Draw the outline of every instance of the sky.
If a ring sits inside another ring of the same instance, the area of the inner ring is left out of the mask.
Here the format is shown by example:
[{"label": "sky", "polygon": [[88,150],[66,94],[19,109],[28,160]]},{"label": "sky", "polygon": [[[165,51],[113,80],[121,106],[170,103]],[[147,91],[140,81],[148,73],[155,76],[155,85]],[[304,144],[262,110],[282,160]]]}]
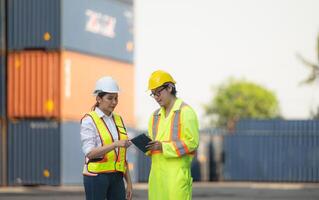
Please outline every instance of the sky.
[{"label": "sky", "polygon": [[151,114],[158,106],[154,99],[150,97],[147,91],[148,78],[153,71],[160,69],[168,71],[177,82],[178,96],[194,108],[198,115],[200,123],[200,128],[209,127],[208,121],[204,112],[203,105],[207,104],[215,95],[215,88],[230,78],[243,79],[256,83],[267,88],[275,93],[279,101],[282,116],[287,119],[304,119],[309,118],[310,110],[319,104],[319,83],[301,87],[299,83],[306,78],[310,71],[295,57],[298,52],[308,60],[318,63],[316,48],[317,36],[319,32],[319,0],[313,0],[135,0],[134,10],[135,24],[135,69],[135,105],[136,123],[138,128],[147,128],[148,119]]}]

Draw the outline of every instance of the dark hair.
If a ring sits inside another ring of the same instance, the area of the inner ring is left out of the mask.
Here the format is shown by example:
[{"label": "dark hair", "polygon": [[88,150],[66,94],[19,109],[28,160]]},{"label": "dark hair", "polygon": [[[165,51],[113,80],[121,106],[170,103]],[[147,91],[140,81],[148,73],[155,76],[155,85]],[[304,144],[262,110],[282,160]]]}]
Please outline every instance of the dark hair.
[{"label": "dark hair", "polygon": [[175,85],[173,85],[172,88],[171,94],[175,96],[176,98],[177,91]]},{"label": "dark hair", "polygon": [[175,96],[176,98],[177,91],[175,85],[173,83],[167,82],[169,83],[165,83],[164,86],[166,88],[170,86],[172,89],[171,94]]},{"label": "dark hair", "polygon": [[[109,94],[106,92],[99,92],[97,95],[97,97],[103,98],[106,94]],[[92,107],[91,109],[92,111],[96,109],[95,108],[99,106],[99,104],[97,101]]]}]

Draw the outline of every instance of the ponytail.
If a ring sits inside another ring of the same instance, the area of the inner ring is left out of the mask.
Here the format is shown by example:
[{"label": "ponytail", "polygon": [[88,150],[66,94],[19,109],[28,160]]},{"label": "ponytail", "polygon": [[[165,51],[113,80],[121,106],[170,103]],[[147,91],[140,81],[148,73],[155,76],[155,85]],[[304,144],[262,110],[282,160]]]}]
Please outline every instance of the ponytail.
[{"label": "ponytail", "polygon": [[[103,98],[106,94],[109,94],[106,92],[101,92],[97,94],[97,97]],[[97,100],[96,103],[91,107],[91,111],[94,111],[97,106],[98,108],[99,104]]]}]

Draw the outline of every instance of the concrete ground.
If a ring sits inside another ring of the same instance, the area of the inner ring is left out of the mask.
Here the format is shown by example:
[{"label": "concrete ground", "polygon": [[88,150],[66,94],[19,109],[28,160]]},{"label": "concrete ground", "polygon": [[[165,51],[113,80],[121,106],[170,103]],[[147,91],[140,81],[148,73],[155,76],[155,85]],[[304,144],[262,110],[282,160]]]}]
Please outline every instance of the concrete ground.
[{"label": "concrete ground", "polygon": [[[264,200],[268,199],[273,200],[319,200],[319,183],[271,183],[227,182],[202,182],[193,184],[193,200],[250,200],[257,199]],[[22,187],[0,187],[0,200],[38,200],[42,199],[53,200],[85,200],[83,188],[82,186],[37,186]],[[133,199],[136,200],[147,200],[147,184],[140,183],[134,184]]]}]

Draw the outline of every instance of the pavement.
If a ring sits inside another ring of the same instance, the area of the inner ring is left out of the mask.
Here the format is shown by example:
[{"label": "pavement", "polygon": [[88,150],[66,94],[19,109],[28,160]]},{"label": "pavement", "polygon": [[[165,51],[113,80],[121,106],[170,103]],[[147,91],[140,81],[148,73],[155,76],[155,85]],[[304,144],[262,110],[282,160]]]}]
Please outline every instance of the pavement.
[{"label": "pavement", "polygon": [[[224,200],[244,200],[251,199],[292,200],[298,199],[307,200],[319,200],[319,183],[274,183],[252,182],[195,182],[193,185],[193,200],[209,200],[213,199]],[[79,185],[80,186],[26,186],[4,187],[0,187],[0,200],[36,200],[40,199],[59,200],[66,200],[85,199],[83,186]],[[146,183],[135,183],[133,186],[133,200],[147,200],[147,191],[148,187]]]},{"label": "pavement", "polygon": [[[193,189],[200,188],[238,188],[261,189],[265,189],[286,190],[310,189],[319,189],[319,183],[276,183],[254,182],[194,182],[193,185]],[[82,185],[76,186],[43,186],[11,186],[7,187],[7,186],[0,187],[0,194],[20,194],[18,193],[26,194],[47,193],[45,194],[52,193],[84,193],[84,189]],[[135,191],[136,190],[147,190],[148,188],[147,183],[134,183],[133,187]]]}]

